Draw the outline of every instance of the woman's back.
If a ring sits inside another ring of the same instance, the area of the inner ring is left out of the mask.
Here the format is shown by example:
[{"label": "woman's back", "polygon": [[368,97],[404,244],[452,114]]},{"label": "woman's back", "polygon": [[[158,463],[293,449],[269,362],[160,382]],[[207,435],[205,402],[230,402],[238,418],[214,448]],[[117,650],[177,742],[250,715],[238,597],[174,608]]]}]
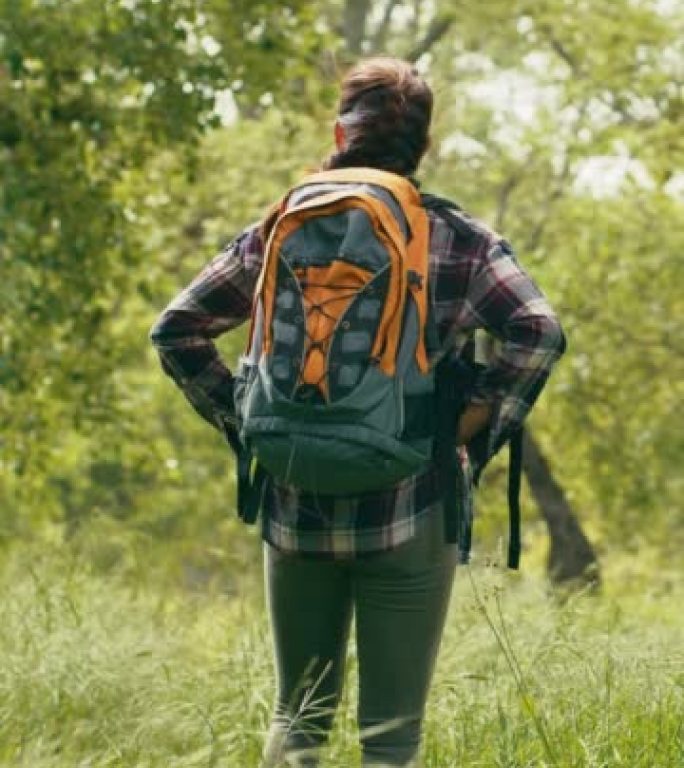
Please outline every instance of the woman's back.
[{"label": "woman's back", "polygon": [[[325,742],[342,688],[348,636],[355,615],[359,673],[359,721],[365,766],[409,766],[417,755],[428,689],[446,615],[459,549],[445,534],[444,490],[433,461],[427,460],[420,470],[384,487],[349,493],[325,493],[284,480],[268,479],[259,497],[266,577],[277,677],[276,705],[264,753],[264,766],[288,765],[317,766],[320,746]],[[479,222],[446,205],[427,204],[423,253],[427,269],[412,288],[405,269],[408,290],[422,292],[434,332],[429,353],[461,359],[469,355],[474,331],[483,328],[501,340],[497,354],[475,379],[458,422],[445,428],[459,457],[451,482],[461,526],[467,526],[472,513],[472,477],[520,425],[541,390],[552,367],[565,348],[561,328],[543,295],[521,268],[506,241]],[[266,261],[286,208],[278,205],[260,224],[246,229],[163,312],[151,333],[166,372],[173,377],[197,411],[240,449],[237,431],[246,414],[234,378],[219,355],[212,337],[236,327],[251,316],[254,298],[278,284],[279,272]],[[361,63],[344,78],[335,135],[336,150],[324,164],[326,172],[368,168],[394,174],[419,197],[413,176],[428,145],[433,93],[411,64],[393,59],[374,59]],[[330,294],[309,294],[306,308],[321,315],[322,336],[307,326],[305,338],[293,327],[305,321],[301,312],[292,316],[292,327],[277,327],[276,293],[262,307],[264,348],[257,344],[259,366],[287,336],[301,341],[303,349],[320,350],[342,316],[327,311]],[[293,361],[306,378],[291,377],[292,394],[302,382],[324,399],[332,394],[325,366],[307,366],[284,345],[282,354],[285,379]],[[294,261],[288,267],[311,283],[319,263]],[[391,334],[370,354],[388,363]],[[429,368],[421,367],[416,344],[411,351],[423,376]],[[314,410],[299,402],[301,414],[322,414]],[[291,300],[281,293],[281,307],[286,313]]]}]

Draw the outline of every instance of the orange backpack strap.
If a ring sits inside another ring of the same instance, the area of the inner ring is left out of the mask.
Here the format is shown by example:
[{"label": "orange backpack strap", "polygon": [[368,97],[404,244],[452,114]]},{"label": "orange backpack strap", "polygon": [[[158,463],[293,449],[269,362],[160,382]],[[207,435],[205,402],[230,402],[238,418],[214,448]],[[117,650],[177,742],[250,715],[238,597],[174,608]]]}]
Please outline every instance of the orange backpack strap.
[{"label": "orange backpack strap", "polygon": [[418,284],[412,282],[411,287],[418,311],[419,318],[420,336],[416,351],[416,361],[421,372],[426,373],[429,367],[429,361],[425,341],[428,316],[429,294],[428,284],[429,270],[429,219],[424,209],[420,206],[413,209],[413,216],[408,223],[413,235],[407,250],[408,263],[407,267],[417,275],[419,279]]},{"label": "orange backpack strap", "polygon": [[339,183],[366,183],[383,187],[392,193],[405,211],[409,210],[415,206],[421,207],[421,196],[414,184],[405,177],[389,172],[371,168],[345,168],[315,173],[306,177],[297,187],[312,184]]}]

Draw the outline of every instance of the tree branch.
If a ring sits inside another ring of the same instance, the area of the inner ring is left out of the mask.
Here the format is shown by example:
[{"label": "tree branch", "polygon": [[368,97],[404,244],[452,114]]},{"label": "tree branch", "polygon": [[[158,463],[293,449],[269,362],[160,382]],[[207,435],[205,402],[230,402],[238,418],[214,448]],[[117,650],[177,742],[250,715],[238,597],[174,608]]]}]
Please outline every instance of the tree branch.
[{"label": "tree branch", "polygon": [[414,62],[432,49],[434,45],[444,37],[451,27],[455,20],[455,15],[450,13],[436,15],[431,22],[425,35],[409,53],[406,57],[409,61]]},{"label": "tree branch", "polygon": [[[523,247],[525,252],[530,252],[536,250],[541,241],[552,214],[555,203],[564,196],[567,191],[572,164],[571,159],[573,145],[569,143],[565,148],[565,153],[561,170],[555,177],[555,183],[553,189],[544,201],[541,215],[533,227],[529,236]],[[574,128],[575,135],[577,135],[587,114],[589,102],[587,101],[580,106],[577,119]]]},{"label": "tree branch", "polygon": [[528,238],[523,247],[525,253],[529,253],[537,249],[542,239],[543,235],[550,220],[554,205],[565,193],[567,189],[567,180],[569,176],[569,161],[566,160],[562,173],[558,176],[556,184],[554,188],[544,201],[541,215],[534,226]]},{"label": "tree branch", "polygon": [[412,32],[414,39],[417,39],[419,31],[423,13],[423,0],[413,0],[413,8],[414,14],[412,24]]},{"label": "tree branch", "polygon": [[497,197],[497,210],[495,218],[495,230],[500,232],[504,229],[505,219],[507,214],[510,197],[513,191],[518,185],[522,179],[521,172],[517,171],[508,176],[500,188]]},{"label": "tree branch", "polygon": [[385,6],[382,19],[373,37],[372,46],[373,51],[379,52],[383,50],[386,44],[387,37],[391,21],[392,14],[399,1],[400,0],[386,0]]},{"label": "tree branch", "polygon": [[586,73],[575,58],[567,49],[564,45],[555,35],[552,29],[544,25],[538,27],[551,48],[556,54],[570,69],[574,77],[579,79],[585,77]]}]

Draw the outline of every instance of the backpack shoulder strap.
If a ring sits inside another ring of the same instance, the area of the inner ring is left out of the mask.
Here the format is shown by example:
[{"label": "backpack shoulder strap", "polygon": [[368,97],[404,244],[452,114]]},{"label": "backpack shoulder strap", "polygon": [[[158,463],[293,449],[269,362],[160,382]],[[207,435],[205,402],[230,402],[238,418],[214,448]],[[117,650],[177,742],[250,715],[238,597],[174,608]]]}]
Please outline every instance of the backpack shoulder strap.
[{"label": "backpack shoulder strap", "polygon": [[464,245],[470,245],[476,238],[485,234],[486,228],[470,216],[459,204],[444,197],[425,193],[420,195],[422,204],[426,210],[433,211],[441,218],[449,224]]},{"label": "backpack shoulder strap", "polygon": [[459,204],[444,197],[429,193],[421,193],[421,201],[424,207],[436,210],[441,209],[462,211],[463,209]]},{"label": "backpack shoulder strap", "polygon": [[410,211],[411,206],[421,206],[421,196],[414,184],[408,178],[390,172],[372,168],[352,167],[318,172],[307,177],[303,183],[307,184],[332,183],[350,183],[373,184],[389,190],[394,196],[405,212]]}]

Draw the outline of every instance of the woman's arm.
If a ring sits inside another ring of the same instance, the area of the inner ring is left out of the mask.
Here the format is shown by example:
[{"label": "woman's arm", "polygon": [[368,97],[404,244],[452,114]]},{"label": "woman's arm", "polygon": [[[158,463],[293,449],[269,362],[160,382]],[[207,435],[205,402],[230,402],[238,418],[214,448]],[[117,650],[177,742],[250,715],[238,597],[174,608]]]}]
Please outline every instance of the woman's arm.
[{"label": "woman's arm", "polygon": [[178,294],[160,315],[150,332],[150,339],[158,351],[164,371],[172,377],[196,411],[213,426],[224,433],[235,426],[232,375],[220,357],[213,338],[238,326],[250,316],[254,290],[260,269],[263,249],[259,229],[256,225],[246,230],[230,244],[184,289]]},{"label": "woman's arm", "polygon": [[457,440],[457,445],[466,445],[483,429],[488,425],[492,415],[492,405],[486,403],[470,403],[463,412],[459,420]]},{"label": "woman's arm", "polygon": [[489,247],[485,255],[479,259],[469,282],[467,294],[462,311],[467,315],[460,320],[468,326],[483,328],[499,339],[498,349],[476,382],[471,404],[462,419],[459,431],[466,442],[477,473],[522,423],[544,386],[553,366],[565,350],[566,341],[558,319],[538,287],[519,265],[510,247],[505,241],[500,240]]}]

